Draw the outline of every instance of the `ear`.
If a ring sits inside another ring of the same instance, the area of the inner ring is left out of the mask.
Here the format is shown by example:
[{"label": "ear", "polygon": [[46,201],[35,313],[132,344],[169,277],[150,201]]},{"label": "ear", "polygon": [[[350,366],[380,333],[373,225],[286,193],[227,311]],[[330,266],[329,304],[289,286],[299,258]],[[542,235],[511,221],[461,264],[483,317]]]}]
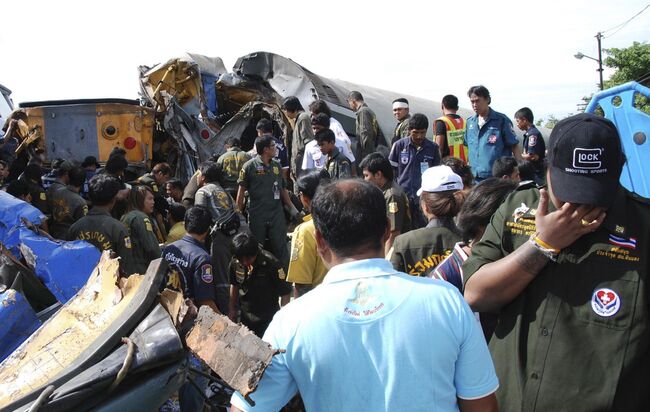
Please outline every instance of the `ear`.
[{"label": "ear", "polygon": [[315,230],[315,236],[317,251],[321,257],[325,265],[328,269],[331,268],[333,259],[333,254],[331,250],[325,241],[321,233],[317,230]]}]

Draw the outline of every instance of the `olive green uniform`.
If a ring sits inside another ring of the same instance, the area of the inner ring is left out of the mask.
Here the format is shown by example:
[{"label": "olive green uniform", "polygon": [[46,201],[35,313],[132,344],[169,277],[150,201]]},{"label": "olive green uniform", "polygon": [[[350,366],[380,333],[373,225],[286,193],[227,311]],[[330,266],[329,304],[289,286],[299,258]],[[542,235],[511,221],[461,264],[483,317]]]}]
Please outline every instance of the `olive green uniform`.
[{"label": "olive green uniform", "polygon": [[[489,343],[500,384],[497,396],[501,411],[646,411],[650,402],[650,346],[648,268],[650,247],[650,202],[619,188],[613,205],[607,212],[604,222],[595,232],[585,235],[560,252],[556,262],[549,261],[518,297],[500,309],[496,329]],[[528,189],[511,194],[493,216],[481,241],[472,247],[472,254],[462,267],[466,281],[483,265],[503,258],[528,241],[530,236],[536,232],[535,217],[539,196],[538,189]],[[549,203],[549,213],[556,209]],[[598,298],[607,291],[605,300]],[[616,246],[622,241],[628,246]]]},{"label": "olive green uniform", "polygon": [[67,237],[68,240],[84,240],[90,243],[101,251],[113,250],[120,258],[120,266],[124,273],[128,275],[136,272],[133,262],[132,244],[127,230],[121,222],[111,216],[109,212],[102,208],[94,207],[83,217],[70,226]]},{"label": "olive green uniform", "polygon": [[356,157],[359,162],[369,154],[375,152],[380,143],[380,139],[383,139],[383,135],[379,127],[375,113],[364,103],[363,103],[357,111],[356,114],[356,127],[357,149]]},{"label": "olive green uniform", "polygon": [[262,245],[268,237],[272,252],[280,261],[286,270],[289,260],[287,244],[287,230],[281,197],[281,193],[285,186],[281,173],[281,166],[277,161],[271,160],[267,166],[264,163],[259,155],[244,164],[240,173],[238,184],[248,190],[250,198],[248,212],[250,230]]},{"label": "olive green uniform", "polygon": [[191,207],[194,203],[195,195],[199,187],[198,183],[198,179],[200,172],[198,169],[191,177],[188,183],[185,187],[182,198],[183,205],[187,208]]},{"label": "olive green uniform", "polygon": [[49,214],[48,204],[47,199],[46,193],[41,185],[23,176],[21,178],[28,186],[31,197],[31,204],[45,214]]},{"label": "olive green uniform", "polygon": [[334,147],[326,162],[326,166],[325,167],[329,174],[332,179],[340,179],[349,178],[352,176],[351,169],[351,165],[350,160],[339,151],[337,147]]},{"label": "olive green uniform", "polygon": [[251,159],[250,155],[238,147],[232,147],[218,158],[217,163],[222,166],[222,171],[221,186],[234,198],[236,198],[238,187],[238,179],[241,169],[246,162]]},{"label": "olive green uniform", "polygon": [[394,130],[391,142],[391,146],[398,140],[402,138],[406,137],[409,135],[408,124],[411,117],[409,113],[406,117],[406,118],[399,122],[397,124]]},{"label": "olive green uniform", "polygon": [[291,293],[291,284],[285,281],[285,272],[281,263],[270,253],[261,247],[251,270],[244,266],[234,257],[230,264],[230,283],[238,287],[242,323],[254,332],[257,336],[262,337],[274,315],[279,309],[279,297]]},{"label": "olive green uniform", "polygon": [[76,192],[70,186],[66,186],[60,182],[54,182],[48,190],[47,197],[48,202],[51,213],[51,220],[47,223],[51,236],[57,239],[65,239],[69,229],[72,224],[87,214],[88,210],[87,202]]},{"label": "olive green uniform", "polygon": [[388,181],[382,189],[386,203],[387,215],[390,225],[390,230],[393,231],[399,230],[402,235],[411,229],[411,221],[410,210],[408,201],[408,197],[402,188],[393,181]]},{"label": "olive green uniform", "polygon": [[301,170],[306,145],[314,139],[313,131],[311,125],[311,118],[309,114],[303,111],[296,118],[292,136],[291,147],[291,171],[295,180],[299,177],[303,171]]},{"label": "olive green uniform", "polygon": [[167,231],[165,225],[166,225],[165,221],[166,211],[168,209],[169,205],[165,197],[166,191],[164,187],[160,187],[155,179],[153,173],[147,173],[137,179],[137,182],[150,188],[154,196],[155,204],[155,208],[154,213],[155,219],[152,219],[154,233],[158,242],[163,244],[166,240],[166,235]]},{"label": "olive green uniform", "polygon": [[397,236],[393,244],[393,251],[390,257],[390,262],[396,270],[415,276],[422,276],[429,270],[435,267],[447,257],[452,251],[456,243],[462,240],[460,235],[451,218],[443,218],[439,219],[432,219],[425,228],[422,228]]},{"label": "olive green uniform", "polygon": [[128,230],[132,245],[134,266],[136,273],[142,274],[146,273],[149,263],[153,260],[161,257],[161,250],[158,243],[151,220],[148,215],[141,211],[137,210],[132,210],[123,216],[121,220],[124,225]]}]

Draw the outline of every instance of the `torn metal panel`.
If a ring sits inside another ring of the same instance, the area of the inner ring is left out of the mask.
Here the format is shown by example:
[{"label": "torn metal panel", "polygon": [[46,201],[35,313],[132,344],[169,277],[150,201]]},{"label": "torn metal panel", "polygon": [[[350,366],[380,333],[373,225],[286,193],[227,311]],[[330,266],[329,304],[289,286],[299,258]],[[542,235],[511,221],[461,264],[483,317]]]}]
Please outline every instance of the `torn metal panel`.
[{"label": "torn metal panel", "polygon": [[104,252],[97,266],[84,287],[11,355],[0,364],[0,380],[3,384],[3,390],[0,394],[0,408],[21,406],[34,400],[47,385],[57,386],[79,373],[84,369],[100,360],[134,327],[153,304],[167,267],[161,258],[151,263],[145,275],[131,275],[121,288],[117,287],[119,263],[117,259],[111,259],[108,252]]},{"label": "torn metal panel", "polygon": [[203,305],[199,311],[195,324],[186,337],[186,344],[191,351],[233,388],[246,396],[254,391],[266,368],[270,363],[275,351],[244,326],[232,322],[225,316],[216,314],[213,310]]}]

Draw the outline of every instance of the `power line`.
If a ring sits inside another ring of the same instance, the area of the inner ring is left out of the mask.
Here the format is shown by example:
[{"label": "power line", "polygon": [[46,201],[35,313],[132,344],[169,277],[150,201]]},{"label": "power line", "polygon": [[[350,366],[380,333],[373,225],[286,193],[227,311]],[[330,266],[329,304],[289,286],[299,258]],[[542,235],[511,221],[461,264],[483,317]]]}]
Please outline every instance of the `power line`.
[{"label": "power line", "polygon": [[650,3],[644,7],[644,8],[629,19],[626,21],[618,25],[606,30],[600,32],[603,34],[612,30],[617,29],[612,33],[610,34],[606,37],[611,37],[623,28],[630,22],[635,18],[641,14],[650,7]]}]

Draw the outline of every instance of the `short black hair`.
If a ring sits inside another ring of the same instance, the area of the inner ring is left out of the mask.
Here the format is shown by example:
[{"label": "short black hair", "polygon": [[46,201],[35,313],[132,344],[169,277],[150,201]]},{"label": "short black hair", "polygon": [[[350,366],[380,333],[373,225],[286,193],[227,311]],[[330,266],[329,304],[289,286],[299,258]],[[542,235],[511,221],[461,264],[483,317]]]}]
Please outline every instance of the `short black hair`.
[{"label": "short black hair", "polygon": [[270,147],[271,147],[271,145],[275,144],[275,141],[273,137],[269,135],[263,135],[265,136],[258,137],[255,141],[255,145],[256,151],[258,155],[262,155],[263,152],[265,148]]},{"label": "short black hair", "polygon": [[122,183],[116,178],[110,175],[102,174],[94,175],[89,182],[89,196],[93,205],[104,206],[109,204],[116,196],[122,188]]},{"label": "short black hair", "polygon": [[207,183],[213,183],[217,182],[221,179],[222,175],[222,166],[215,162],[210,161],[202,162],[199,167],[201,175],[204,177]]},{"label": "short black hair", "polygon": [[483,97],[483,98],[487,99],[489,105],[491,103],[491,99],[489,90],[484,86],[482,85],[478,85],[476,86],[472,86],[468,91],[467,95],[471,98],[471,95],[474,94],[479,97]]},{"label": "short black hair", "polygon": [[458,227],[464,240],[469,241],[475,238],[489,223],[492,216],[510,193],[516,189],[517,183],[511,180],[493,177],[484,180],[472,188],[469,194],[466,198],[456,218]]},{"label": "short black hair", "polygon": [[535,180],[535,169],[532,162],[523,159],[519,161],[518,160],[517,164],[519,175],[521,181],[531,181]]},{"label": "short black hair", "polygon": [[335,142],[335,136],[333,131],[328,128],[318,131],[315,135],[315,139],[318,145],[322,144],[324,142]]},{"label": "short black hair", "polygon": [[290,112],[303,111],[304,109],[300,102],[300,100],[295,96],[288,96],[283,100],[282,105],[282,109],[287,111]]},{"label": "short black hair", "polygon": [[66,161],[62,161],[54,170],[55,174],[57,177],[61,177],[65,175],[69,175],[70,171],[74,168],[74,164],[72,162]]},{"label": "short black hair", "polygon": [[170,216],[175,222],[179,222],[184,221],[184,217],[186,212],[186,208],[180,203],[176,202],[172,202],[169,206],[169,212]]},{"label": "short black hair", "polygon": [[69,184],[74,187],[82,187],[85,181],[86,177],[86,172],[84,168],[79,166],[75,166],[68,172],[69,180]]},{"label": "short black hair", "polygon": [[265,118],[261,118],[258,122],[256,126],[256,130],[260,131],[263,133],[272,133],[273,131],[273,125],[271,120]]},{"label": "short black hair", "polygon": [[14,180],[9,183],[6,190],[7,193],[17,198],[26,196],[30,193],[29,189],[29,185],[25,181],[21,180]]},{"label": "short black hair", "polygon": [[464,188],[468,188],[473,185],[474,177],[470,166],[465,163],[462,159],[452,156],[448,156],[442,159],[441,164],[447,166],[451,168],[453,172],[461,177],[463,182]]},{"label": "short black hair", "polygon": [[152,173],[161,173],[164,175],[168,176],[172,176],[173,172],[169,164],[162,162],[164,163],[159,163],[155,165],[152,169]]},{"label": "short black hair", "polygon": [[41,183],[41,177],[43,173],[42,167],[39,165],[35,163],[29,163],[25,168],[23,172],[24,176],[29,179],[36,182]]},{"label": "short black hair", "polygon": [[313,198],[319,185],[329,183],[330,179],[330,176],[326,169],[317,170],[315,169],[307,172],[300,176],[296,183],[297,188],[300,193],[310,199]]},{"label": "short black hair", "polygon": [[311,117],[311,122],[312,126],[314,125],[318,125],[322,126],[326,128],[329,128],[330,124],[330,117],[324,113],[319,113]]},{"label": "short black hair", "polygon": [[316,100],[311,103],[308,105],[310,111],[315,114],[326,114],[328,118],[332,117],[332,115],[331,110],[327,104],[324,100]]},{"label": "short black hair", "polygon": [[407,99],[405,98],[398,98],[394,100],[393,100],[392,104],[393,103],[399,102],[404,103],[408,105],[409,103]]},{"label": "short black hair", "polygon": [[375,152],[368,155],[360,162],[359,167],[360,171],[366,170],[373,174],[380,172],[387,180],[392,181],[394,176],[393,169],[389,161],[386,157],[379,153]]},{"label": "short black hair", "polygon": [[123,148],[116,146],[115,145],[109,154],[109,158],[115,156],[120,156],[125,157],[127,153],[127,151]]},{"label": "short black hair", "polygon": [[228,137],[225,141],[225,145],[229,146],[230,147],[239,147],[241,144],[241,142],[239,138],[232,136],[230,137]]},{"label": "short black hair", "polygon": [[350,91],[348,94],[347,99],[350,100],[359,101],[363,102],[364,100],[363,96],[362,95],[359,91]]},{"label": "short black hair", "polygon": [[235,235],[232,240],[232,253],[235,258],[240,259],[246,257],[251,257],[256,256],[259,252],[259,244],[257,240],[253,234],[249,231],[244,231]]},{"label": "short black hair", "polygon": [[166,185],[180,190],[184,190],[184,187],[182,183],[179,179],[175,178],[172,178],[166,182]]},{"label": "short black hair", "polygon": [[212,224],[212,217],[210,212],[208,209],[201,206],[193,206],[186,210],[183,220],[186,233],[201,235],[205,234],[209,231]]},{"label": "short black hair", "polygon": [[442,100],[442,106],[448,109],[453,110],[458,110],[459,106],[458,103],[458,99],[456,96],[449,94],[450,95],[445,95]]},{"label": "short black hair", "polygon": [[534,122],[534,118],[533,113],[531,109],[527,107],[524,107],[520,109],[514,115],[515,119],[525,119],[530,123],[532,124]]},{"label": "short black hair", "polygon": [[386,206],[383,194],[375,185],[358,179],[343,179],[319,187],[312,201],[312,214],[315,226],[322,235],[328,246],[340,257],[347,257],[366,250],[382,250],[383,244],[381,240],[385,233],[387,227]]},{"label": "short black hair", "polygon": [[116,154],[109,157],[108,161],[106,163],[105,169],[107,173],[113,174],[117,174],[121,171],[124,171],[128,166],[128,162],[123,155]]},{"label": "short black hair", "polygon": [[408,122],[408,129],[411,130],[419,130],[428,129],[429,124],[428,119],[425,115],[420,113],[417,113],[412,115]]},{"label": "short black hair", "polygon": [[492,175],[495,177],[510,176],[517,168],[517,161],[513,157],[509,156],[503,156],[496,159],[493,164],[492,169]]}]

